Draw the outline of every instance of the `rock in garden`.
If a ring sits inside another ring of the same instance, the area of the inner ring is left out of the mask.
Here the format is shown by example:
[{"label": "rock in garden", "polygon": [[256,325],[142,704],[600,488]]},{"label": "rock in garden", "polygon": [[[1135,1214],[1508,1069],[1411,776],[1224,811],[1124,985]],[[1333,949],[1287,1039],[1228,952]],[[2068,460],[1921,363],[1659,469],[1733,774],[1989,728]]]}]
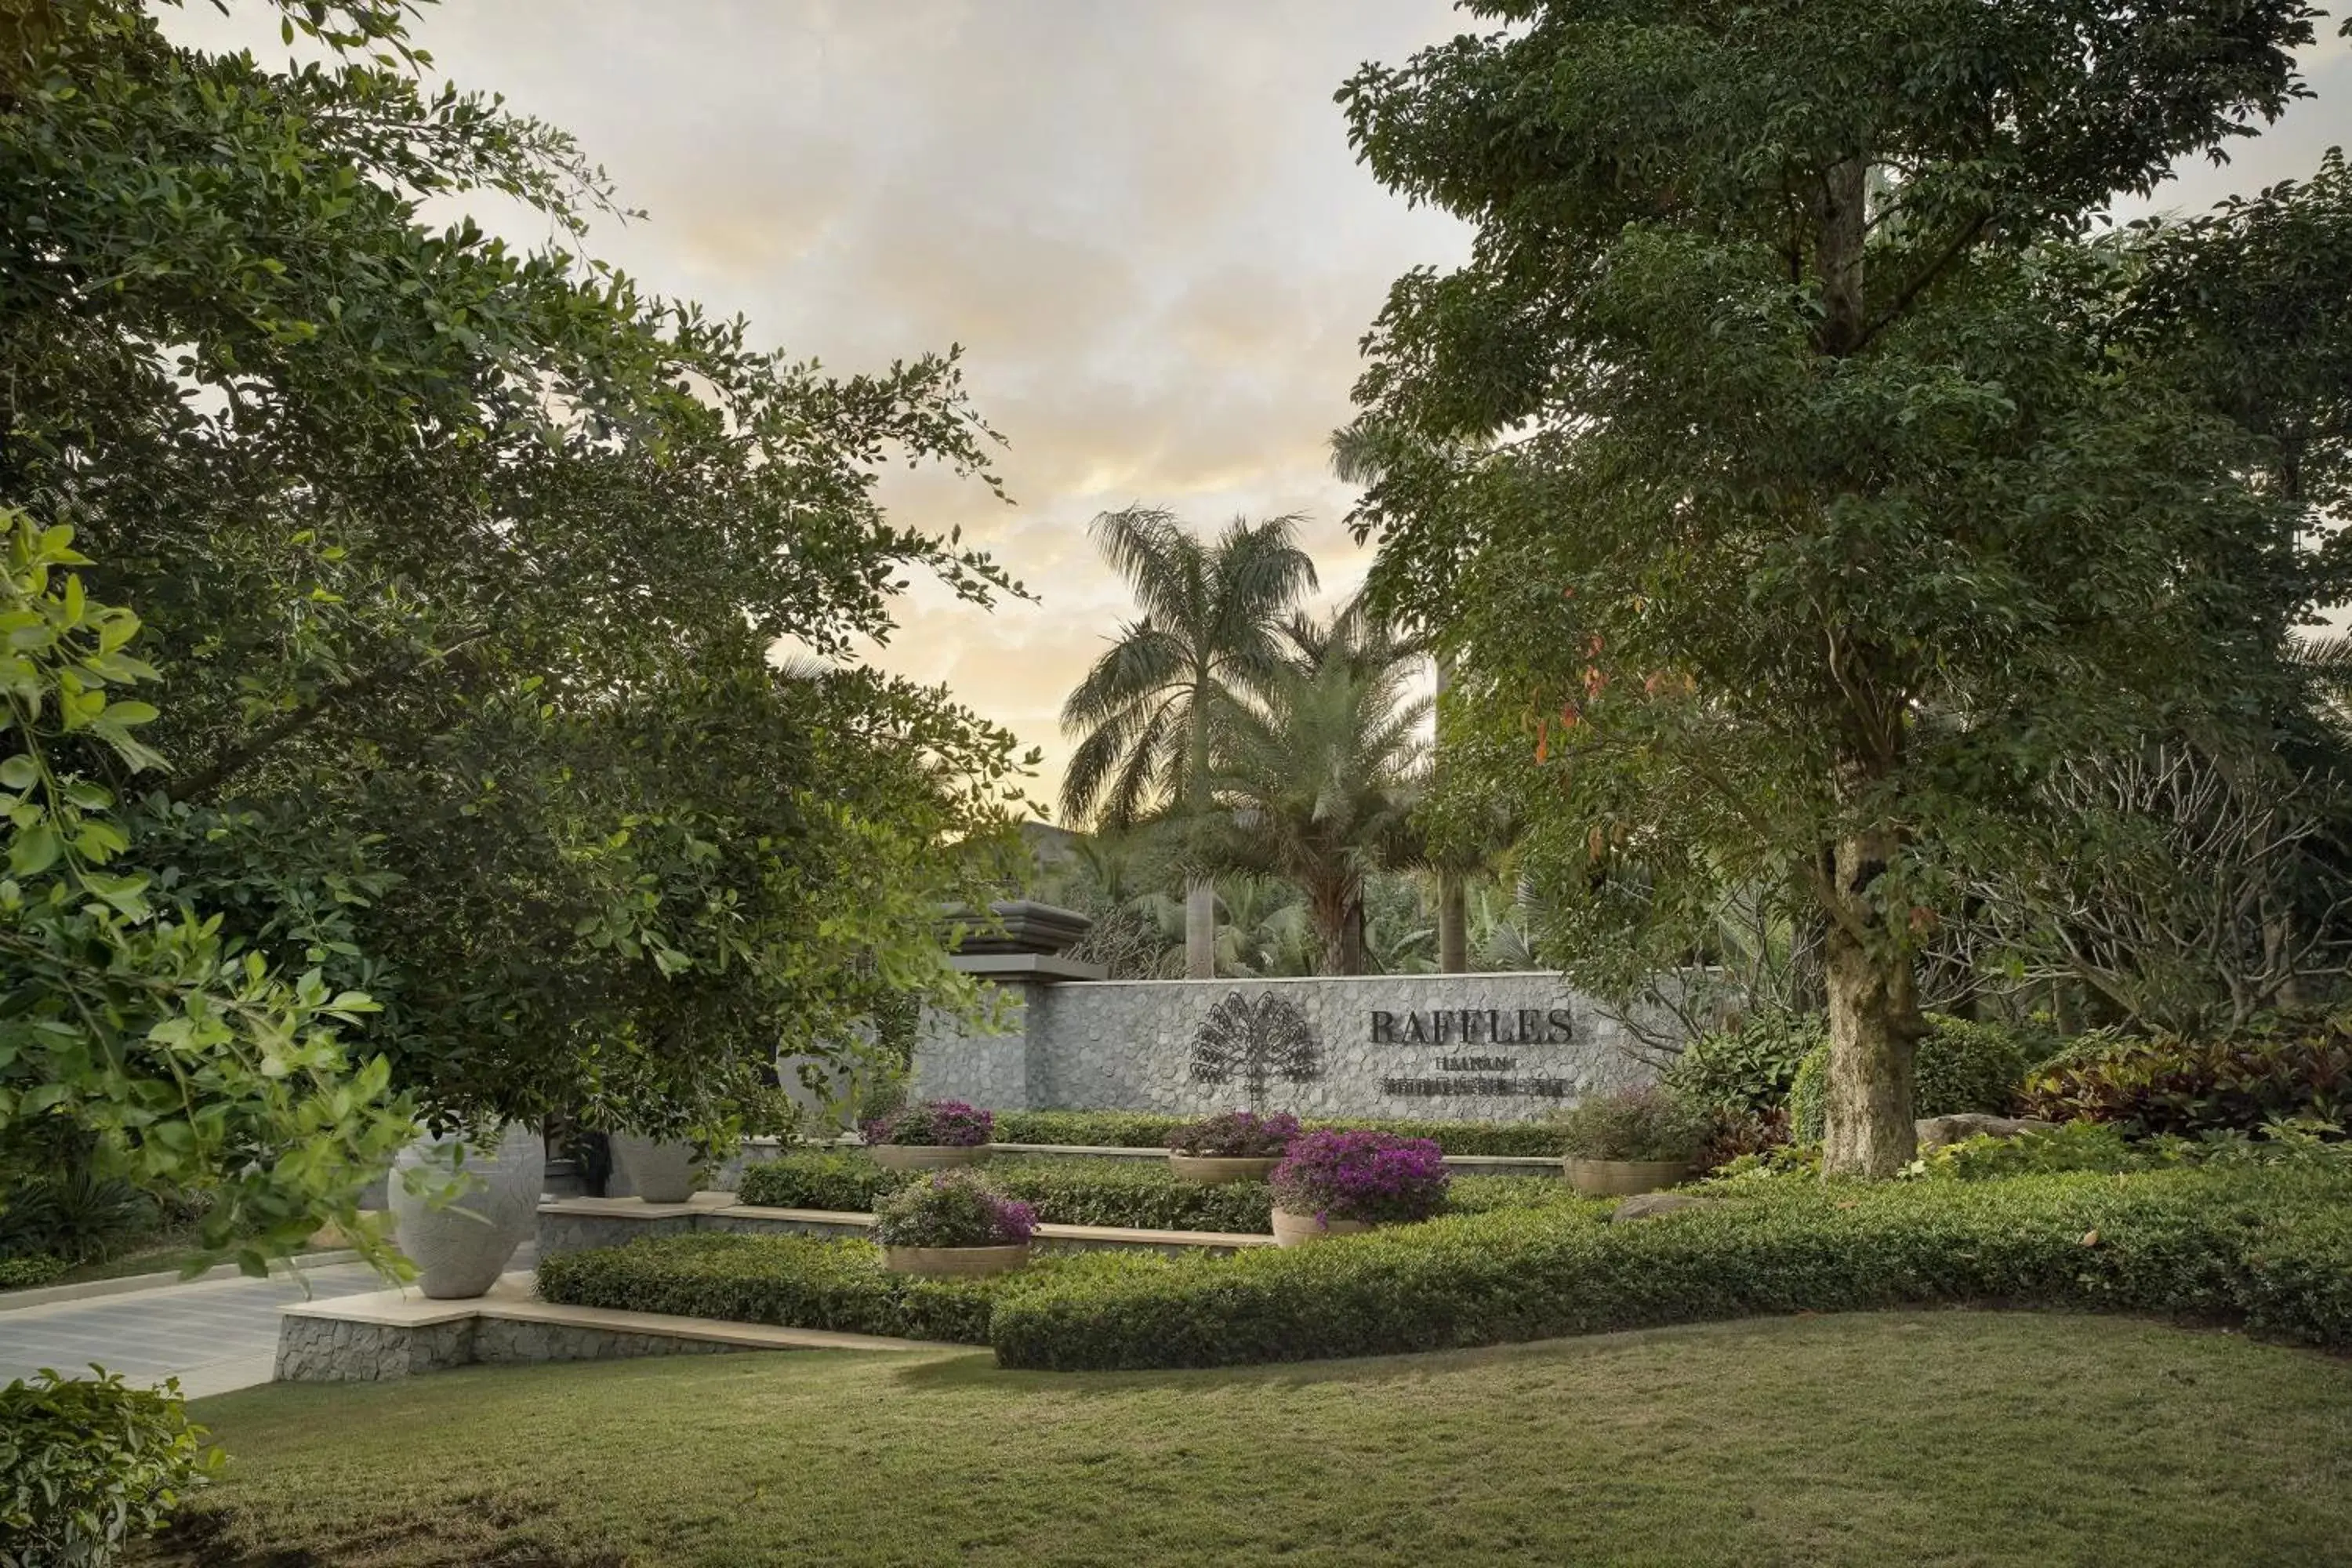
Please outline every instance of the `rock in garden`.
[{"label": "rock in garden", "polygon": [[1963,1113],[1919,1120],[1915,1125],[1918,1148],[1922,1153],[1981,1134],[2004,1138],[2029,1132],[2055,1131],[2056,1124],[2040,1120],[2009,1118],[1981,1113]]}]

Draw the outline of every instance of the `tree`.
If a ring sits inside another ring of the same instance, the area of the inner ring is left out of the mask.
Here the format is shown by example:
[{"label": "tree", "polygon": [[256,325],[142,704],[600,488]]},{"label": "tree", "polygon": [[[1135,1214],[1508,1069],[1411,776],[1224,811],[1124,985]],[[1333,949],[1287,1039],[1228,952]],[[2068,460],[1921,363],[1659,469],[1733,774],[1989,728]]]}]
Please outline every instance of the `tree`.
[{"label": "tree", "polygon": [[2130,242],[2086,243],[2086,220],[2118,191],[2150,192],[2182,154],[2218,151],[2299,91],[2291,54],[2314,35],[2305,5],[2179,0],[2160,11],[2104,0],[1803,0],[1727,7],[1699,0],[1486,0],[1469,8],[1505,26],[1359,73],[1340,93],[1359,152],[1382,183],[1478,226],[1469,264],[1402,278],[1370,335],[1350,441],[1380,474],[1355,519],[1381,542],[1377,589],[1455,654],[1471,742],[1448,752],[1449,785],[1505,799],[1530,822],[1528,864],[1551,894],[1653,954],[1687,953],[1725,888],[1769,885],[1821,911],[1832,1041],[1825,1170],[1885,1176],[1909,1161],[1916,957],[1952,900],[1955,868],[2001,852],[2009,812],[2062,762],[2190,727],[2242,730],[2279,708],[2277,637],[2314,586],[2294,546],[2302,510],[2248,479],[2259,449],[2126,328]]},{"label": "tree", "polygon": [[1219,712],[1213,744],[1210,790],[1223,827],[1219,854],[1233,868],[1279,875],[1299,888],[1320,947],[1320,973],[1360,974],[1367,970],[1365,883],[1369,874],[1411,859],[1419,849],[1411,817],[1424,782],[1430,700],[1407,689],[1421,654],[1354,604],[1324,626],[1301,618],[1288,630],[1294,658],[1265,680],[1255,697],[1229,703]]},{"label": "tree", "polygon": [[1,735],[10,749],[0,767],[0,803],[6,814],[7,874],[0,888],[0,1202],[65,1163],[202,1199],[201,1245],[259,1272],[270,1254],[289,1252],[326,1223],[339,1223],[371,1259],[390,1265],[388,1246],[355,1207],[362,1190],[413,1131],[414,1105],[393,1092],[383,1058],[355,1063],[338,1035],[374,1009],[362,993],[331,994],[317,969],[291,977],[229,942],[218,916],[166,901],[118,822],[115,795],[72,763],[99,747],[132,773],[161,768],[165,760],[136,737],[159,713],[129,690],[154,681],[154,670],[136,656],[137,616],[89,596],[69,532],[2,511],[7,558],[0,563]]},{"label": "tree", "polygon": [[1313,564],[1295,541],[1296,520],[1286,516],[1255,523],[1237,519],[1213,542],[1204,542],[1164,510],[1135,508],[1099,515],[1089,531],[1105,557],[1129,584],[1142,615],[1128,624],[1065,702],[1061,725],[1077,742],[1064,780],[1061,805],[1066,821],[1124,829],[1154,807],[1167,813],[1195,841],[1186,866],[1186,971],[1192,978],[1214,977],[1215,889],[1201,839],[1207,828],[1212,727],[1241,693],[1261,688],[1283,668],[1279,626],[1300,595],[1316,584]]},{"label": "tree", "polygon": [[352,1034],[436,1121],[579,1111],[600,1122],[668,1132],[781,1110],[758,1089],[778,1053],[821,1052],[908,991],[964,996],[930,933],[937,902],[979,900],[1004,850],[1016,771],[1010,737],[932,691],[854,669],[811,679],[772,668],[767,650],[782,637],[844,662],[859,637],[887,637],[903,574],[929,571],[975,601],[1014,588],[987,557],[887,518],[874,494],[885,461],[935,462],[987,486],[991,434],[965,403],[953,353],[835,378],[559,246],[519,253],[467,221],[428,226],[425,207],[485,191],[522,199],[570,241],[614,198],[568,137],[477,93],[423,88],[403,4],[278,5],[319,60],[289,69],[173,46],[135,0],[22,0],[0,45],[0,500],[76,534],[94,595],[140,611],[168,700],[146,740],[176,765],[136,779],[119,757],[80,743],[67,765],[125,800],[121,820],[161,891],[216,916],[226,948],[377,1003]]}]

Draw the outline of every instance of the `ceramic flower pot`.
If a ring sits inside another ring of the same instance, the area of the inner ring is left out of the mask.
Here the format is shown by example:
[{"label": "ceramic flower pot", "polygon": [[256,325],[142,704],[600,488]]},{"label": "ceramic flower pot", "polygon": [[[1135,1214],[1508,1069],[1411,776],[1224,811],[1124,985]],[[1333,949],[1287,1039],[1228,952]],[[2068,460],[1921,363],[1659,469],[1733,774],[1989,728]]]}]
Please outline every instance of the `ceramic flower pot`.
[{"label": "ceramic flower pot", "polygon": [[687,1202],[694,1191],[694,1167],[698,1152],[692,1142],[656,1139],[637,1134],[613,1133],[609,1139],[614,1163],[635,1195],[647,1203],[675,1204]]},{"label": "ceramic flower pot", "polygon": [[1627,1162],[1566,1156],[1562,1162],[1567,1179],[1576,1191],[1592,1196],[1625,1196],[1662,1190],[1688,1180],[1693,1173],[1689,1161]]},{"label": "ceramic flower pot", "polygon": [[1240,1181],[1265,1180],[1281,1162],[1281,1156],[1259,1157],[1239,1157],[1192,1155],[1171,1152],[1169,1158],[1171,1171],[1177,1180],[1205,1184],[1219,1184]]},{"label": "ceramic flower pot", "polygon": [[494,1144],[467,1144],[460,1168],[469,1178],[465,1191],[446,1205],[436,1208],[423,1195],[408,1193],[404,1174],[433,1159],[437,1164],[446,1159],[436,1152],[457,1141],[447,1136],[418,1140],[395,1157],[387,1195],[397,1247],[420,1270],[419,1289],[431,1300],[480,1297],[494,1284],[519,1246],[533,1233],[544,1172],[544,1146],[537,1131],[512,1122],[502,1129]]},{"label": "ceramic flower pot", "polygon": [[940,1145],[868,1144],[868,1153],[882,1168],[895,1172],[929,1172],[979,1164],[988,1157],[989,1145],[950,1146]]},{"label": "ceramic flower pot", "polygon": [[887,1271],[929,1277],[973,1278],[1002,1274],[1024,1268],[1031,1258],[1031,1246],[1024,1245],[939,1247],[885,1246],[882,1249]]},{"label": "ceramic flower pot", "polygon": [[1277,1207],[1272,1211],[1272,1232],[1278,1247],[1289,1247],[1301,1246],[1329,1237],[1366,1233],[1375,1228],[1371,1222],[1341,1219],[1323,1220],[1313,1215],[1295,1215]]}]

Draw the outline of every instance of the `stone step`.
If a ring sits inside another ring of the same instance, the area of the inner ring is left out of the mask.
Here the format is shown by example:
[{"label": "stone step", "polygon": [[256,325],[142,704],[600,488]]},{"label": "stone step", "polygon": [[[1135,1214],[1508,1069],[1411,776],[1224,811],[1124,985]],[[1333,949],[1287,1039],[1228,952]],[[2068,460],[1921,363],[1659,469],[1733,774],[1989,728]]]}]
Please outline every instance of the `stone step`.
[{"label": "stone step", "polygon": [[455,1300],[430,1300],[415,1291],[396,1289],[297,1303],[282,1308],[275,1379],[305,1382],[383,1381],[469,1364],[502,1364],[745,1351],[824,1350],[904,1352],[971,1347],[877,1336],[555,1304],[538,1300],[531,1273],[509,1273],[484,1297]]}]

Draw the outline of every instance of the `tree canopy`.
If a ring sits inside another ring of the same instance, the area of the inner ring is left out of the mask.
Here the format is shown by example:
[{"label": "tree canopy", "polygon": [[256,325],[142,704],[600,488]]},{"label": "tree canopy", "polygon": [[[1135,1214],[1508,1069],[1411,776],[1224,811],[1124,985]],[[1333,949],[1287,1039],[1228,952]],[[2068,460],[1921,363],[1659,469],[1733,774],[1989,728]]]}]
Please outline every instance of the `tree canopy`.
[{"label": "tree canopy", "polygon": [[2257,479],[2277,443],[2185,372],[2176,336],[2152,335],[2134,313],[2158,268],[2144,236],[2093,238],[2090,221],[2117,192],[2151,192],[2181,155],[2223,149],[2301,92],[2292,59],[2317,13],[2299,4],[1817,0],[1730,6],[1694,0],[1493,0],[1468,8],[1503,26],[1360,72],[1340,93],[1361,157],[1385,184],[1477,226],[1467,265],[1400,279],[1370,334],[1346,449],[1377,477],[1356,520],[1381,545],[1375,591],[1454,655],[1447,790],[1528,823],[1528,868],[1565,917],[1553,956],[1604,985],[1685,960],[1727,886],[1760,886],[1825,920],[1832,1035],[1828,1169],[1885,1174],[1908,1160],[1917,956],[1955,901],[1957,871],[2011,851],[2017,816],[2049,809],[2037,785],[2067,760],[2179,732],[2263,737],[2296,700],[2280,640],[2326,588],[2325,563],[2298,547],[2310,503]]},{"label": "tree canopy", "polygon": [[[573,247],[616,197],[568,137],[481,94],[425,88],[402,4],[276,5],[309,63],[280,67],[175,45],[137,0],[26,0],[0,30],[0,496],[45,539],[68,528],[90,601],[134,609],[160,696],[136,759],[85,734],[57,737],[49,763],[59,780],[108,794],[152,903],[215,931],[224,955],[370,1000],[341,1029],[380,1090],[439,1121],[578,1111],[593,1123],[672,1132],[759,1112],[776,1054],[832,1049],[878,1004],[911,991],[960,995],[931,931],[940,903],[981,898],[997,870],[1020,770],[1010,736],[931,690],[856,667],[855,648],[890,635],[892,595],[919,572],[980,603],[1019,588],[985,554],[887,517],[875,494],[886,463],[938,464],[991,490],[993,436],[966,403],[952,352],[845,377],[756,345],[746,324],[657,297]],[[523,201],[564,243],[530,251],[425,210],[483,193]],[[787,669],[769,651],[787,637],[824,662]]]}]

